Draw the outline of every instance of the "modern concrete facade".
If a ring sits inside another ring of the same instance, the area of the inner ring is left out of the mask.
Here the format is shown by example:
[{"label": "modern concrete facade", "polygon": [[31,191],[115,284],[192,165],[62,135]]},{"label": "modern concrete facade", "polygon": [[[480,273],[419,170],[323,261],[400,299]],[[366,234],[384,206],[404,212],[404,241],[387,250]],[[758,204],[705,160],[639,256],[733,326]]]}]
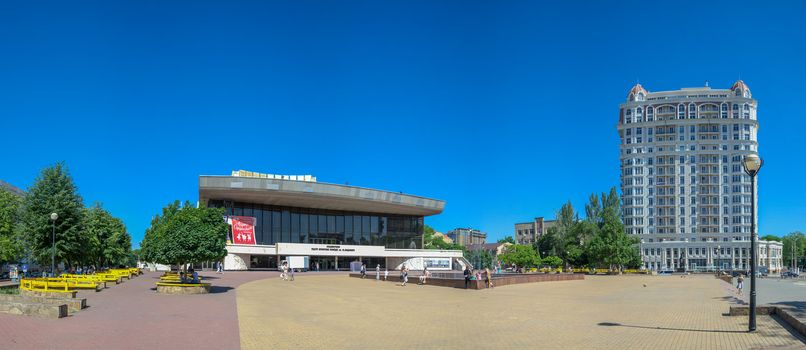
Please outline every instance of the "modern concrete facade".
[{"label": "modern concrete facade", "polygon": [[471,245],[478,244],[482,244],[486,243],[486,238],[487,234],[479,230],[470,228],[455,228],[455,229],[448,231],[445,235],[453,241],[453,242],[466,247]]},{"label": "modern concrete facade", "polygon": [[532,222],[516,223],[515,226],[514,240],[519,244],[533,244],[539,238],[546,233],[549,228],[555,225],[556,221],[554,220],[545,220],[544,217],[536,217]]},{"label": "modern concrete facade", "polygon": [[400,193],[358,187],[316,182],[314,177],[267,176],[263,174],[239,171],[230,176],[199,176],[199,205],[224,208],[226,216],[254,218],[254,244],[234,244],[233,237],[228,237],[227,256],[223,264],[226,270],[276,269],[280,261],[291,256],[309,256],[310,267],[319,266],[321,270],[350,269],[359,260],[372,269],[376,264],[397,270],[404,265],[416,270],[426,266],[434,270],[461,268],[464,263],[461,251],[422,249],[423,217],[442,213],[445,201]]},{"label": "modern concrete facade", "polygon": [[[685,88],[673,91],[649,92],[638,83],[629,91],[626,102],[621,104],[617,129],[620,137],[621,183],[624,220],[627,233],[640,236],[644,265],[648,269],[672,269],[685,270],[722,268],[749,269],[747,250],[750,246],[751,205],[750,178],[744,173],[741,161],[745,155],[758,153],[757,133],[758,129],[757,104],[748,86],[740,79],[728,89],[713,89],[709,87]],[[780,270],[781,246],[775,242],[762,242],[758,249],[769,254],[767,266],[771,271]]]}]

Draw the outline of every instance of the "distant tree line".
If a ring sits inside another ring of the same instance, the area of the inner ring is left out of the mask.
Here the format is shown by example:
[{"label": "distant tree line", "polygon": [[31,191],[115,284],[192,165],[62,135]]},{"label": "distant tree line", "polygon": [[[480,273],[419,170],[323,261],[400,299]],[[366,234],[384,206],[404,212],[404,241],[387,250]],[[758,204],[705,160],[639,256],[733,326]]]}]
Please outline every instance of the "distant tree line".
[{"label": "distant tree line", "polygon": [[[25,194],[21,197],[0,188],[0,263],[13,263],[25,260],[35,262],[43,267],[50,266],[53,249],[52,236],[55,231],[55,261],[57,265],[64,263],[65,268],[84,267],[93,267],[97,268],[132,264],[131,239],[122,220],[111,215],[99,202],[89,207],[85,207],[71,176],[64,163],[58,163],[43,170]],[[57,220],[51,220],[51,212],[58,215]]]}]

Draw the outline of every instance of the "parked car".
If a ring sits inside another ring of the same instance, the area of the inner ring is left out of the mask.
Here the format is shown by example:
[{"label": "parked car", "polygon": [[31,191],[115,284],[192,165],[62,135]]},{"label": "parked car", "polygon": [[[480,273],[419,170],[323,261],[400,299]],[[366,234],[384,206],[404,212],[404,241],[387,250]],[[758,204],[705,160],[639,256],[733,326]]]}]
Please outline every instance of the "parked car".
[{"label": "parked car", "polygon": [[799,276],[799,272],[797,271],[787,271],[781,274],[782,279],[783,278],[798,278]]}]

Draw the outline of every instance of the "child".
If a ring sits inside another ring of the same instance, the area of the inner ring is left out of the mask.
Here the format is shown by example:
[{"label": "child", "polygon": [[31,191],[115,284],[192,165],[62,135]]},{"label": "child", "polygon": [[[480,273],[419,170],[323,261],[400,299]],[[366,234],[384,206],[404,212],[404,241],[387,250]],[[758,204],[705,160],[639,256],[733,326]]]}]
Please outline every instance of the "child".
[{"label": "child", "polygon": [[384,281],[388,281],[387,280],[389,274],[389,271],[387,267],[384,273]]}]

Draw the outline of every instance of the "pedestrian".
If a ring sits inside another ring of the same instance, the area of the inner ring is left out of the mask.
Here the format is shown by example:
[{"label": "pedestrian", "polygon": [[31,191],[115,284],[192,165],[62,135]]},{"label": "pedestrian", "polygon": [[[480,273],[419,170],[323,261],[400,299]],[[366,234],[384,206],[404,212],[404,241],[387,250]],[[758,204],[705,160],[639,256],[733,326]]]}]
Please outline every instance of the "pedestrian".
[{"label": "pedestrian", "polygon": [[404,267],[403,270],[403,281],[402,286],[405,286],[407,284],[408,280],[408,268]]},{"label": "pedestrian", "polygon": [[472,276],[472,272],[469,266],[470,265],[466,265],[464,272],[463,272],[465,280],[465,289],[467,289],[470,282],[471,276]]},{"label": "pedestrian", "polygon": [[489,268],[485,268],[485,279],[487,287],[488,288],[493,288],[494,286],[493,287],[491,272]]},{"label": "pedestrian", "polygon": [[286,263],[283,263],[281,266],[281,274],[280,276],[283,281],[287,280],[287,273],[288,267]]},{"label": "pedestrian", "polygon": [[319,262],[316,262],[315,264],[315,268],[318,273],[320,269],[319,265]]},{"label": "pedestrian", "polygon": [[289,272],[290,276],[290,281],[294,281],[295,270],[294,268],[290,268]]},{"label": "pedestrian", "polygon": [[741,296],[742,294],[743,285],[744,279],[742,274],[739,274],[738,278],[737,279],[737,285],[736,287],[739,295]]},{"label": "pedestrian", "polygon": [[360,272],[361,274],[361,279],[364,279],[366,275],[366,265],[362,263]]},{"label": "pedestrian", "polygon": [[388,266],[385,270],[384,275],[384,281],[387,281],[389,273]]},{"label": "pedestrian", "polygon": [[380,264],[377,264],[376,269],[376,281],[379,281],[380,279]]}]

